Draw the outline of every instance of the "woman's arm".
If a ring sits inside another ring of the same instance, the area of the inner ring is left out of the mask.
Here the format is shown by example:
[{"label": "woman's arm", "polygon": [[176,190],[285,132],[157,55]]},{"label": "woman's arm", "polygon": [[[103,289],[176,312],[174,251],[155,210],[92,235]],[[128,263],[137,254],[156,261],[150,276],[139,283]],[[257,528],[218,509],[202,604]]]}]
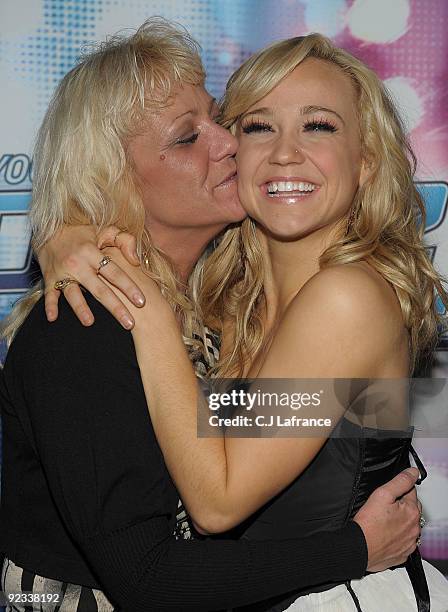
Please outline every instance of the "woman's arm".
[{"label": "woman's arm", "polygon": [[[307,467],[326,440],[325,434],[311,438],[283,438],[197,437],[198,391],[195,378],[171,312],[149,282],[144,288],[150,304],[139,313],[134,313],[137,322],[133,335],[152,421],[167,464],[185,503],[198,525],[207,531],[224,531],[237,524],[282,490]],[[259,374],[260,378],[322,379],[343,378],[368,378],[381,376],[384,361],[395,353],[403,332],[396,306],[383,284],[359,267],[346,266],[324,270],[313,278],[292,302],[281,322]],[[334,426],[346,407],[335,396],[327,399],[324,407]]]},{"label": "woman's arm", "polygon": [[[272,542],[176,540],[172,534],[177,500],[152,430],[131,337],[88,295],[89,306],[95,314],[96,324],[90,328],[81,328],[64,300],[59,319],[52,325],[46,325],[42,304],[37,305],[15,339],[0,379],[1,407],[9,417],[22,422],[42,466],[52,497],[67,530],[85,556],[107,595],[123,610],[146,612],[150,610],[195,611],[234,607],[328,580],[338,581],[362,576],[367,566],[367,548],[361,528],[352,523],[337,532],[317,534],[313,537]],[[396,494],[403,494],[414,482],[410,476],[404,487],[400,483],[388,502],[378,497],[373,502],[381,529],[376,534],[374,549],[369,548],[369,561],[391,564],[388,555],[403,556],[411,541],[400,549],[396,540],[392,549],[383,534],[393,536],[408,515],[405,504],[394,504]],[[395,518],[392,525],[389,518],[391,511]]]},{"label": "woman's arm", "polygon": [[[123,296],[115,294],[100,278],[104,278],[122,292],[136,307],[141,307],[145,301],[145,297],[129,275],[112,261],[98,271],[99,264],[105,254],[100,250],[106,246],[117,246],[129,263],[137,267],[140,263],[136,253],[136,240],[132,235],[114,226],[109,226],[97,234],[93,226],[82,225],[78,226],[65,226],[38,251],[37,256],[45,284],[45,307],[47,319],[51,322],[58,318],[58,302],[61,292],[53,287],[55,282],[66,278],[73,278],[94,295],[99,302],[110,312],[125,329],[130,329],[134,323],[132,316],[122,301]],[[80,288],[76,283],[72,283],[63,291],[66,299],[83,325],[88,326],[93,324],[94,318]]]},{"label": "woman's arm", "polygon": [[97,323],[91,328],[81,328],[64,300],[59,318],[53,326],[46,325],[42,304],[38,303],[13,342],[4,369],[0,374],[0,398],[5,417],[14,419],[13,431],[17,431],[16,421],[21,421],[38,456],[53,500],[66,528],[85,556],[107,595],[122,609],[143,612],[150,610],[195,611],[241,606],[283,593],[328,581],[338,581],[361,577],[366,570],[377,571],[403,562],[415,548],[419,513],[412,492],[405,495],[415,483],[417,472],[411,469],[374,492],[353,522],[332,533],[322,532],[309,537],[274,541],[176,540],[172,532],[177,501],[149,420],[144,393],[131,337],[88,295],[88,305],[94,312]]}]

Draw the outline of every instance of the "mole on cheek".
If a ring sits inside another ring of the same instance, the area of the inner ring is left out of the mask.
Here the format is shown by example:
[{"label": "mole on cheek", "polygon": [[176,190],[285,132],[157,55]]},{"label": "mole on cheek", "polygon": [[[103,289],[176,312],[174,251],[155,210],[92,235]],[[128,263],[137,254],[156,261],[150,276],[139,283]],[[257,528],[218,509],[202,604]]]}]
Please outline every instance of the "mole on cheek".
[{"label": "mole on cheek", "polygon": [[160,155],[160,160],[163,161],[166,159],[166,156],[163,154]]}]

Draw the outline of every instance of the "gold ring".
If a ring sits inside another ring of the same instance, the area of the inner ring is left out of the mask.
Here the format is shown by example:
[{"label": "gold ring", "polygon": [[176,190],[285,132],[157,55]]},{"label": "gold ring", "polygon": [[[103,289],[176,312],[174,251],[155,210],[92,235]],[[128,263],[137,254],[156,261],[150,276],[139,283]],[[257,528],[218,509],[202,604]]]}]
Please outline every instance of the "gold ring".
[{"label": "gold ring", "polygon": [[103,257],[99,263],[98,269],[97,270],[97,274],[99,274],[102,268],[109,264],[112,260],[112,258],[108,255],[107,255]]},{"label": "gold ring", "polygon": [[54,288],[62,292],[67,288],[70,284],[75,283],[79,285],[78,281],[72,278],[68,277],[61,280],[56,281],[54,285]]}]

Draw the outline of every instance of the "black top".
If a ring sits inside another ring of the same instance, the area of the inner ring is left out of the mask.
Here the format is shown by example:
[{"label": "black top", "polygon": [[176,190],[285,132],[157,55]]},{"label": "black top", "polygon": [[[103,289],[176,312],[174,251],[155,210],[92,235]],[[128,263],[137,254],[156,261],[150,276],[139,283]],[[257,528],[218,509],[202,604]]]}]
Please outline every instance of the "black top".
[{"label": "black top", "polygon": [[47,577],[104,590],[112,602],[123,610],[137,612],[160,610],[209,610],[242,605],[313,584],[363,576],[367,562],[367,548],[361,528],[353,521],[333,532],[318,533],[309,538],[268,541],[177,540],[172,536],[179,497],[168,473],[150,421],[132,338],[89,294],[87,300],[95,316],[95,324],[88,328],[81,326],[65,300],[61,299],[59,320],[50,324],[46,321],[43,299],[36,305],[18,333],[8,353],[0,386],[3,426],[3,463],[0,523],[0,550],[19,566]]},{"label": "black top", "polygon": [[[304,472],[286,489],[233,531],[233,537],[255,540],[271,538],[280,539],[294,533],[312,535],[325,530],[337,530],[347,524],[375,489],[388,481],[401,471],[410,465],[409,457],[410,451],[414,456],[422,478],[426,477],[426,472],[411,445],[411,432],[399,432],[361,428],[344,418],[338,424],[329,439]],[[287,609],[297,597],[313,592],[326,590],[345,581],[331,581],[309,588],[299,589],[290,594],[273,598],[257,605],[241,608],[241,612],[280,612]],[[429,596],[426,580],[418,549],[410,557],[405,565],[414,590],[418,610],[429,610]]]}]

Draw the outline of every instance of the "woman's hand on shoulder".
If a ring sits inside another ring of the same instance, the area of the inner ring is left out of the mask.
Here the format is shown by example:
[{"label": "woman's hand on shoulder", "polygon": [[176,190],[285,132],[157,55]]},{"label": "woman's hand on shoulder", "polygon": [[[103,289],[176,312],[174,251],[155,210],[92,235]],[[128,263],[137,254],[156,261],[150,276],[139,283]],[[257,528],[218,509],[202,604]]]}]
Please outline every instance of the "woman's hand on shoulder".
[{"label": "woman's hand on shoulder", "polygon": [[[132,329],[133,333],[144,332],[144,325],[148,323],[152,331],[155,324],[169,325],[172,321],[174,327],[178,330],[178,325],[171,307],[163,295],[159,286],[151,276],[144,271],[140,265],[137,267],[126,258],[121,250],[115,247],[107,247],[102,250],[102,255],[110,257],[117,267],[120,272],[124,274],[137,286],[142,290],[145,296],[145,304],[136,306],[132,303],[128,306],[130,314],[133,320],[133,325]],[[107,279],[108,290],[112,291],[118,299],[121,294],[115,283],[113,284]]]},{"label": "woman's hand on shoulder", "polygon": [[[136,241],[134,236],[114,226],[108,226],[97,235],[93,227],[85,225],[65,226],[49,241],[40,249],[37,255],[45,283],[45,308],[48,321],[55,321],[58,316],[58,302],[61,292],[54,287],[57,280],[72,279],[76,281],[68,284],[64,291],[64,296],[83,325],[87,326],[94,323],[94,317],[84,298],[78,283],[87,289],[120,323],[125,329],[131,329],[134,324],[134,319],[123,301],[123,295],[139,308],[145,304],[145,297],[139,287],[132,279],[128,272],[124,270],[113,260],[100,267],[100,263],[105,255],[103,248],[108,245],[118,247],[128,262],[134,266],[139,266],[136,250]],[[103,278],[120,291],[116,294],[102,279]]]}]

